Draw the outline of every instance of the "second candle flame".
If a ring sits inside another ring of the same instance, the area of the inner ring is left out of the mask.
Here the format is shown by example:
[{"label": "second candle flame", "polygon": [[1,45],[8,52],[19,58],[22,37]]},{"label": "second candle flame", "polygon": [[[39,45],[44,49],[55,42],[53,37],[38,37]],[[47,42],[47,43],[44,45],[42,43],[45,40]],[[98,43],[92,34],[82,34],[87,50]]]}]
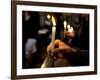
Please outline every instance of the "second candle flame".
[{"label": "second candle flame", "polygon": [[70,29],[68,29],[68,32],[73,32],[73,27],[70,27]]},{"label": "second candle flame", "polygon": [[66,31],[67,22],[65,20],[64,23],[64,30]]}]

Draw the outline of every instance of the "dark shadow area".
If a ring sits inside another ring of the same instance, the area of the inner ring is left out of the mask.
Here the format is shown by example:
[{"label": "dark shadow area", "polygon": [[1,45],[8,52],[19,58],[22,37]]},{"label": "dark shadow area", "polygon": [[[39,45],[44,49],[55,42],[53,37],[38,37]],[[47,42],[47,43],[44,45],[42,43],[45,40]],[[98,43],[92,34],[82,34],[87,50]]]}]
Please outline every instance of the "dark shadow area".
[{"label": "dark shadow area", "polygon": [[64,25],[63,22],[66,21],[71,26],[72,26],[75,32],[75,36],[72,40],[70,44],[71,47],[78,48],[79,50],[80,55],[76,55],[72,58],[69,59],[71,64],[71,66],[84,66],[89,65],[89,14],[84,14],[66,13],[58,13],[44,12],[26,11],[22,11],[22,64],[23,62],[22,67],[23,69],[32,68],[40,68],[43,62],[47,56],[47,47],[51,41],[52,28],[53,24],[52,23],[51,16],[54,16],[56,23],[56,39],[59,39],[65,43],[68,44],[68,37],[65,37],[64,39],[63,33],[64,29]]}]

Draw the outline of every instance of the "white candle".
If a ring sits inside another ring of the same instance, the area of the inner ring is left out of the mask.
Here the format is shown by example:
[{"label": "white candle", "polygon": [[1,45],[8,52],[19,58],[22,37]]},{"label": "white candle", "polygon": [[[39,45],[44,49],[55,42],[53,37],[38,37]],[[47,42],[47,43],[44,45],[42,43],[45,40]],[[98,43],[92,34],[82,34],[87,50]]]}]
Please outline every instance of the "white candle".
[{"label": "white candle", "polygon": [[53,26],[52,29],[52,51],[54,48],[54,43],[55,39],[56,27]]},{"label": "white candle", "polygon": [[67,23],[68,22],[64,21],[64,31],[66,31]]},{"label": "white candle", "polygon": [[53,25],[52,30],[52,40],[51,41],[52,45],[51,43],[52,49],[53,52],[54,46],[55,37],[56,31],[56,26],[55,28],[56,24],[54,17],[52,15],[52,21]]},{"label": "white candle", "polygon": [[[65,20],[63,24],[64,24],[64,34],[66,32],[67,22]],[[64,36],[65,38],[65,35]]]}]

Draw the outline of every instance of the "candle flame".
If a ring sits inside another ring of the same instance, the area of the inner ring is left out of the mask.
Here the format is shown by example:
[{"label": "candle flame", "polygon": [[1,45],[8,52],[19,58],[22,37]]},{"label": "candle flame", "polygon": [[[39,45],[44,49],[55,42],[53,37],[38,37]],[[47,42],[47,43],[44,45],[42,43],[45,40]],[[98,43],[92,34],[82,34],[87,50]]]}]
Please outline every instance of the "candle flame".
[{"label": "candle flame", "polygon": [[47,18],[48,19],[52,18],[51,17],[48,13]]},{"label": "candle flame", "polygon": [[68,32],[73,32],[73,27],[70,27],[70,29],[68,29]]},{"label": "candle flame", "polygon": [[67,25],[67,23],[68,22],[64,21],[64,25]]},{"label": "candle flame", "polygon": [[66,31],[66,27],[67,23],[68,22],[64,21],[64,28]]},{"label": "candle flame", "polygon": [[70,25],[67,26],[68,30],[72,27]]},{"label": "candle flame", "polygon": [[56,26],[56,23],[54,17],[52,15],[52,20],[53,26]]}]

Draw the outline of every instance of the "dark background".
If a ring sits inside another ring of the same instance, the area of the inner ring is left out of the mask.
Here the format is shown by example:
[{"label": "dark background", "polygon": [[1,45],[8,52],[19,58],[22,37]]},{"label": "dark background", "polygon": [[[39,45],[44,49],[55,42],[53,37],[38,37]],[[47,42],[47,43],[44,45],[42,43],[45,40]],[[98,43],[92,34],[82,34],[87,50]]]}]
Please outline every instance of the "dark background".
[{"label": "dark background", "polygon": [[[50,38],[51,33],[52,25],[51,19],[47,19],[46,15],[47,17],[48,13],[49,15],[53,15],[56,21],[56,39],[60,39],[66,42],[63,37],[62,34],[63,30],[64,32],[63,22],[64,20],[68,21],[66,22],[71,25],[77,33],[71,44],[71,46],[76,47],[78,47],[80,49],[89,51],[89,14],[82,14],[66,13],[59,13],[43,12],[27,11],[23,11],[22,14],[22,37],[23,35],[22,40],[22,50],[23,48],[22,52],[23,56],[22,57],[23,61],[22,59],[23,66],[21,67],[26,68],[39,68],[43,62],[45,58],[47,55],[46,49],[47,45],[51,42],[51,36]],[[32,59],[29,63],[31,64],[26,65],[28,60],[25,57],[25,45],[27,41],[29,38],[36,39],[37,41],[36,46],[37,50],[34,54],[33,56],[32,54]],[[42,29],[47,29],[48,31],[44,34],[38,34],[39,29],[40,30],[44,30]],[[29,17],[29,19],[26,19],[26,17]],[[88,58],[89,60],[89,57]]]}]

